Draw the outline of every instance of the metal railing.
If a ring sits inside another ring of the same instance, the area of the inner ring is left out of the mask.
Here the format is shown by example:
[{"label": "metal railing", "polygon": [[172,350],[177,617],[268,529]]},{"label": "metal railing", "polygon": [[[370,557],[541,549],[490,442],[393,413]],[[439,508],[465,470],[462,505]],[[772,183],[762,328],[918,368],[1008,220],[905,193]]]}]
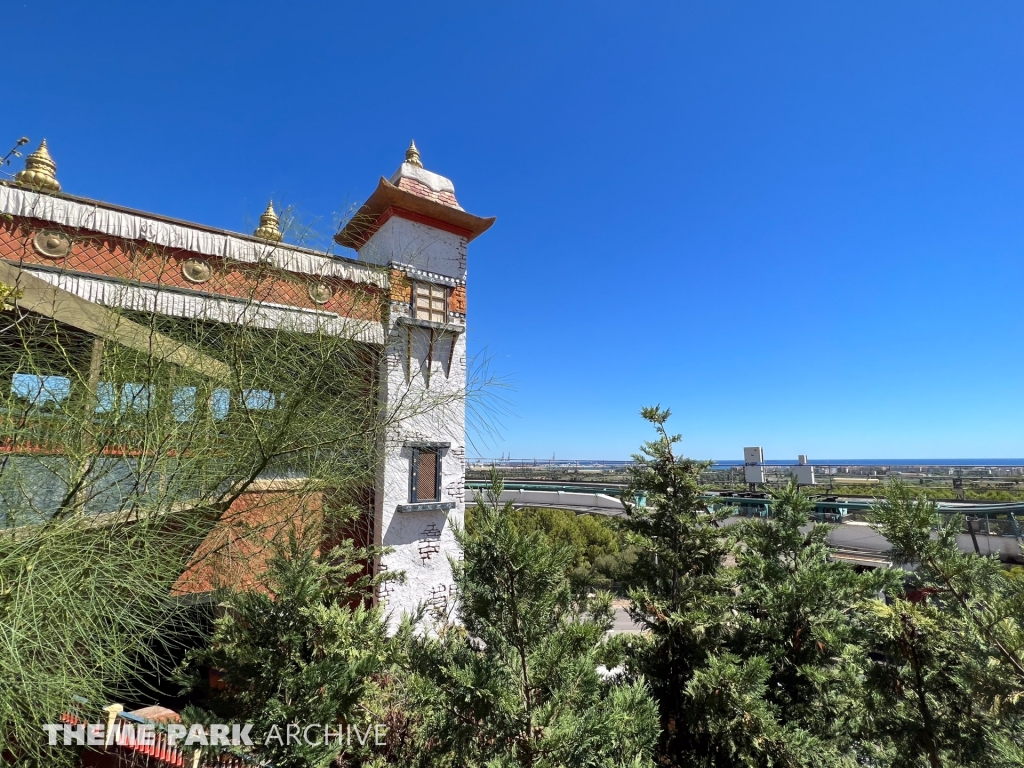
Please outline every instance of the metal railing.
[{"label": "metal railing", "polygon": [[[936,524],[947,525],[958,516],[962,521],[961,533],[991,536],[1010,536],[1020,539],[1024,533],[1021,525],[1024,520],[1024,503],[984,503],[958,502],[936,503]],[[868,500],[831,498],[813,498],[814,508],[811,518],[821,522],[868,522],[872,502]],[[712,504],[718,506],[735,506],[739,515],[749,517],[769,517],[771,513],[772,498],[762,495],[748,494],[744,496],[715,494],[704,497]]]},{"label": "metal railing", "polygon": [[[925,494],[935,499],[970,500],[997,502],[1024,501],[1024,459],[994,462],[949,462],[920,460],[915,462],[853,461],[814,463],[815,483],[812,492],[870,497],[876,495],[884,483],[895,477],[922,490]],[[563,482],[622,483],[627,481],[633,461],[609,460],[476,458],[467,461],[467,481],[486,481],[494,468],[503,478],[529,482]],[[738,490],[747,488],[743,463],[736,461],[716,461],[701,475],[701,482],[717,490]],[[789,462],[768,462],[761,465],[767,487],[778,487],[788,482],[796,465]]]}]

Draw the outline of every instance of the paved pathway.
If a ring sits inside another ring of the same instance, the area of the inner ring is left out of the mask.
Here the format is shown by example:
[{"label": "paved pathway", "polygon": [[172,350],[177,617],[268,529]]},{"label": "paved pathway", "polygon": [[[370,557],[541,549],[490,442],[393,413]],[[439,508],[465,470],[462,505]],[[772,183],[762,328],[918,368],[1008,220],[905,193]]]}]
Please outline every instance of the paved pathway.
[{"label": "paved pathway", "polygon": [[628,600],[616,600],[613,605],[615,610],[613,626],[611,630],[612,633],[637,632],[641,631],[639,626],[634,623],[628,614],[627,610]]}]

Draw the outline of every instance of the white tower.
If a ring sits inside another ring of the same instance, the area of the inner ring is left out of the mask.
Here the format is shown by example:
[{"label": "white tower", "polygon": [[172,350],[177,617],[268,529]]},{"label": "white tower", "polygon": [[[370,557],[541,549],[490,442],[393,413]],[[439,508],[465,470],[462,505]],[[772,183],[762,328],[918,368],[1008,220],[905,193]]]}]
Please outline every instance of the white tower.
[{"label": "white tower", "polygon": [[457,204],[452,181],[424,169],[414,143],[401,166],[388,181],[381,177],[377,188],[335,240],[358,251],[360,260],[387,267],[390,273],[390,314],[385,325],[386,335],[379,390],[382,418],[387,421],[375,485],[374,543],[394,549],[379,563],[382,570],[405,573],[405,583],[390,585],[379,597],[396,619],[424,604],[433,610],[447,610],[454,596],[449,556],[459,557],[452,526],[463,524],[465,505],[466,270],[467,243],[490,227],[494,219],[470,215]]}]

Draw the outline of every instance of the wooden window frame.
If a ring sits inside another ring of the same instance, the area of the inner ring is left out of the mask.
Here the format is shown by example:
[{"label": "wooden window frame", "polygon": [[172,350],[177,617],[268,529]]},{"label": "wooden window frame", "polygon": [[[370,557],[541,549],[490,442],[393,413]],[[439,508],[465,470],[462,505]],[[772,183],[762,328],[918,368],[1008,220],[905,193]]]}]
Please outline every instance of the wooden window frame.
[{"label": "wooden window frame", "polygon": [[[433,322],[447,323],[449,316],[450,287],[442,284],[426,282],[427,281],[413,281],[412,290],[411,301],[412,316],[417,319],[426,320]],[[443,301],[443,314],[440,320],[435,319],[432,315],[432,310],[427,309],[428,317],[421,317],[418,310],[418,301],[421,288],[426,288],[428,305],[433,301],[433,291],[438,290],[441,292]]]},{"label": "wooden window frame", "polygon": [[[409,497],[410,503],[433,502],[440,502],[441,493],[442,461],[441,447],[413,447],[411,454],[410,479]],[[418,472],[420,453],[434,453],[436,462],[434,498],[422,500],[418,497]]]}]

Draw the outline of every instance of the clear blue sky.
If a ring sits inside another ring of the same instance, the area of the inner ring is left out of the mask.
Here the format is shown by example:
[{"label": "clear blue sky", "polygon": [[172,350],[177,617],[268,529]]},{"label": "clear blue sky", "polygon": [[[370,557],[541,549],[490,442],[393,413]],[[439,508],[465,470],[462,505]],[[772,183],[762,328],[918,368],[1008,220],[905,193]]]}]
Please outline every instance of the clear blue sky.
[{"label": "clear blue sky", "polygon": [[329,231],[332,214],[362,200],[398,163],[413,136],[428,168],[452,178],[463,207],[499,222],[470,248],[470,345],[494,356],[494,369],[515,379],[514,409],[501,439],[482,450],[493,455],[625,458],[648,433],[636,414],[643,404],[671,405],[688,454],[738,460],[744,445],[763,444],[768,458],[1024,457],[1024,3],[939,1],[574,3],[303,3],[50,3],[16,0],[4,5],[4,151],[19,136],[48,137],[64,188],[73,193],[234,230],[251,228],[269,196],[283,197]]}]

